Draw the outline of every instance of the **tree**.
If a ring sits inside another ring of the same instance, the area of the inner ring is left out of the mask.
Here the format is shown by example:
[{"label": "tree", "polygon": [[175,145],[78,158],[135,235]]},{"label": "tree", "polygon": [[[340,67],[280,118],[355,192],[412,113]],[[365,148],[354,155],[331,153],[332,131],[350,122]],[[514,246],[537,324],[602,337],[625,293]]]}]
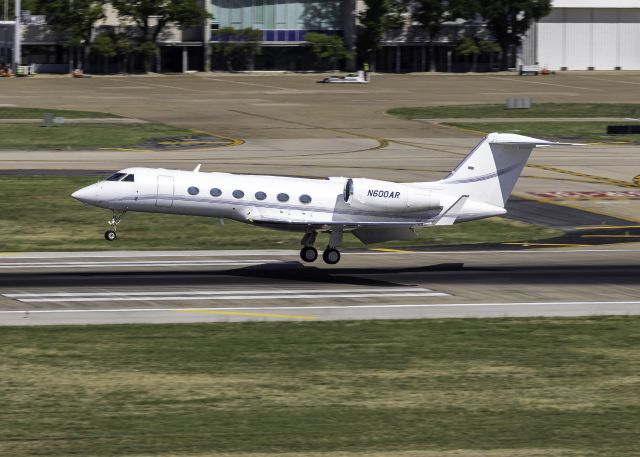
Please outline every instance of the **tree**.
[{"label": "tree", "polygon": [[253,71],[254,67],[255,56],[261,54],[262,31],[253,28],[235,29],[231,27],[224,27],[211,33],[218,41],[215,45],[215,50],[223,55],[225,59],[228,72],[233,70],[233,60],[236,58],[242,59],[245,65],[249,70]]},{"label": "tree", "polygon": [[473,17],[476,13],[477,9],[477,4],[476,0],[410,0],[410,8],[412,12],[412,19],[421,25],[426,33],[429,61],[429,72],[436,71],[436,67],[434,43],[442,30],[444,23]]},{"label": "tree", "polygon": [[384,35],[387,25],[387,16],[390,12],[390,7],[389,0],[363,0],[366,6],[365,10],[358,14],[358,18],[360,25],[356,41],[356,47],[359,57],[370,65],[372,71],[375,71],[375,63],[374,59],[375,53],[380,47],[380,43]]},{"label": "tree", "polygon": [[156,43],[159,36],[168,24],[173,23],[181,27],[186,27],[199,24],[207,17],[207,13],[197,0],[112,0],[112,4],[118,11],[120,15],[133,21],[138,28],[138,51],[142,54],[145,71],[150,71],[150,57],[159,55]]},{"label": "tree", "polygon": [[305,39],[311,47],[311,51],[315,55],[319,62],[321,67],[327,67],[334,70],[338,60],[347,58],[349,55],[344,46],[341,38],[337,36],[329,35],[323,33],[307,32],[305,35]]},{"label": "tree", "polygon": [[487,23],[488,28],[495,38],[501,49],[501,70],[507,70],[509,65],[509,58],[513,53],[515,48],[521,44],[522,38],[529,29],[532,23],[547,15],[551,12],[551,0],[492,0],[481,2],[480,12]]},{"label": "tree", "polygon": [[478,56],[483,53],[493,53],[500,50],[499,46],[495,42],[484,40],[478,40],[472,37],[463,37],[460,41],[456,49],[456,52],[461,55],[467,57],[471,56],[472,60],[470,72],[477,72],[477,66]]},{"label": "tree", "polygon": [[[31,12],[33,14],[45,14],[41,9],[40,0],[21,0],[21,10],[24,11],[26,10]],[[15,1],[10,1],[7,5],[7,10],[9,19],[13,20],[15,15],[14,10],[15,12]]]},{"label": "tree", "polygon": [[47,16],[47,21],[51,24],[53,28],[65,34],[66,38],[65,42],[71,49],[82,49],[82,57],[81,61],[77,63],[77,67],[82,68],[87,66],[94,30],[94,24],[105,17],[103,0],[38,0],[38,10]]},{"label": "tree", "polygon": [[104,69],[106,73],[106,59],[113,57],[117,54],[113,38],[109,35],[104,33],[96,36],[91,46],[91,51],[98,55],[102,56],[104,59]]},{"label": "tree", "polygon": [[241,44],[238,49],[238,52],[245,62],[246,67],[251,71],[253,71],[255,67],[255,56],[260,54],[262,51],[262,38],[263,34],[262,30],[250,28],[245,28],[240,30],[238,35],[237,35],[241,42]]},{"label": "tree", "polygon": [[129,57],[134,51],[134,45],[131,40],[129,36],[124,32],[119,32],[114,35],[113,38],[114,49],[116,53],[118,64],[118,73],[126,72],[129,66]]}]

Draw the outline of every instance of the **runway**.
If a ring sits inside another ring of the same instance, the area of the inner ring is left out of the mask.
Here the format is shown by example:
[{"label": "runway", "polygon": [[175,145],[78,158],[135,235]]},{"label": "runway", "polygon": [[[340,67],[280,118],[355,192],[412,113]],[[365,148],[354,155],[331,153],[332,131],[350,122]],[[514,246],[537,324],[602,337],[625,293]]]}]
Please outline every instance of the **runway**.
[{"label": "runway", "polygon": [[340,265],[330,267],[323,264],[303,265],[297,259],[297,251],[244,251],[126,252],[66,253],[29,253],[0,256],[0,325],[36,325],[148,323],[227,322],[278,320],[288,321],[539,316],[572,316],[640,314],[640,244],[628,244],[615,247],[558,249],[469,251],[403,252],[347,251]]},{"label": "runway", "polygon": [[[593,144],[583,148],[551,148],[537,150],[525,170],[508,209],[513,219],[569,230],[568,235],[540,242],[546,248],[533,248],[528,242],[479,248],[455,246],[433,252],[346,251],[339,266],[301,265],[297,251],[105,252],[0,254],[0,325],[17,325],[298,320],[638,314],[640,294],[639,245],[625,242],[640,240],[638,213],[640,202],[634,182],[640,166],[636,145]],[[242,146],[186,151],[3,151],[0,166],[6,174],[94,174],[134,165],[190,169],[201,163],[205,171],[309,176],[357,176],[403,182],[438,180],[445,176],[477,142],[480,134],[419,121],[405,120],[385,115],[387,108],[440,104],[503,103],[509,96],[533,96],[537,102],[628,102],[628,90],[616,72],[595,80],[571,72],[554,76],[553,83],[501,75],[376,75],[375,84],[364,87],[327,87],[315,84],[318,75],[232,75],[168,76],[135,78],[135,86],[122,84],[130,78],[95,78],[78,81],[64,78],[13,79],[4,101],[27,106],[105,110],[124,116],[190,127],[244,140]],[[624,79],[638,79],[638,73],[624,73]]]}]

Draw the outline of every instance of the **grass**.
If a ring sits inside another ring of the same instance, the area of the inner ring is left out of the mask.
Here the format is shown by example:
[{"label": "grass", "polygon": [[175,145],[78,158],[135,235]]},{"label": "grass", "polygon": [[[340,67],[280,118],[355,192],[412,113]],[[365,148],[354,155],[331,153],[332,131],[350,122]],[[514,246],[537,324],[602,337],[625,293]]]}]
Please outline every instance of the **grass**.
[{"label": "grass", "polygon": [[531,109],[506,109],[505,104],[487,105],[461,105],[418,107],[404,107],[391,109],[387,113],[406,119],[433,119],[456,118],[514,118],[593,117],[640,117],[640,104],[615,104],[593,103],[535,103]]},{"label": "grass", "polygon": [[15,457],[43,455],[140,456],[281,456],[484,456],[639,456],[640,388],[640,317],[610,317],[604,318],[403,321],[100,326],[5,328],[0,334],[0,454]]},{"label": "grass", "polygon": [[59,126],[43,127],[38,124],[0,124],[0,148],[11,149],[64,149],[121,147],[138,145],[149,139],[191,135],[190,130],[156,123],[148,123],[146,124],[66,124]]},{"label": "grass", "polygon": [[446,125],[488,133],[494,132],[523,134],[528,136],[588,142],[627,142],[640,143],[640,135],[610,135],[606,134],[607,125],[611,123],[597,122],[519,122],[493,122],[485,123],[481,122],[465,123],[446,123]]},{"label": "grass", "polygon": [[[157,123],[143,124],[69,124],[47,127],[43,127],[38,124],[0,124],[0,149],[66,149],[89,148],[102,148],[135,146],[152,139],[192,135],[190,130]],[[121,117],[110,113],[85,111],[60,110],[41,108],[0,107],[0,119],[41,119],[45,112],[71,119],[86,118],[116,118]]]},{"label": "grass", "polygon": [[[102,236],[111,215],[109,211],[81,204],[70,197],[72,191],[103,178],[82,176],[6,176],[0,176],[0,193],[3,197],[0,201],[0,234],[0,251],[39,251],[149,249],[210,249],[233,248],[267,248],[298,249],[301,234],[271,230],[228,221],[221,227],[216,219],[197,217],[135,213],[127,213],[119,227],[119,239],[112,243],[105,241]],[[455,225],[451,227],[438,227],[421,230],[419,239],[412,244],[486,242],[532,240],[560,235],[559,231],[500,218]],[[351,234],[345,237],[345,246],[363,246]],[[321,235],[317,246],[323,246],[327,241],[326,235]],[[395,247],[408,243],[386,243]]]},{"label": "grass", "polygon": [[39,108],[6,107],[5,107],[0,107],[0,119],[41,119],[45,113],[51,113],[55,116],[62,116],[66,118],[117,118],[122,116],[115,115],[111,113],[86,111],[64,110],[57,109]]}]

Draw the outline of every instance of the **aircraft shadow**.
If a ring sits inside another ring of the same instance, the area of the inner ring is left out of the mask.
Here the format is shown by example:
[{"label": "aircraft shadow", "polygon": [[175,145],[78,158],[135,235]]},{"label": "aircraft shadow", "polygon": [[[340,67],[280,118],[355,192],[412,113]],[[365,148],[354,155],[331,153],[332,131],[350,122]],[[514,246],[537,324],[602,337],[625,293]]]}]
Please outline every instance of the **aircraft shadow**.
[{"label": "aircraft shadow", "polygon": [[518,284],[563,285],[637,285],[640,274],[640,265],[623,265],[615,264],[599,265],[567,264],[550,266],[540,265],[522,265],[502,267],[470,268],[461,263],[445,263],[414,267],[323,268],[303,265],[297,262],[279,264],[265,264],[225,270],[165,271],[61,272],[6,273],[0,274],[0,288],[31,287],[79,288],[92,287],[191,287],[195,286],[208,287],[222,286],[246,289],[262,287],[303,284],[323,284],[380,287],[392,287],[436,284],[440,286],[462,284],[506,285],[513,286]]}]

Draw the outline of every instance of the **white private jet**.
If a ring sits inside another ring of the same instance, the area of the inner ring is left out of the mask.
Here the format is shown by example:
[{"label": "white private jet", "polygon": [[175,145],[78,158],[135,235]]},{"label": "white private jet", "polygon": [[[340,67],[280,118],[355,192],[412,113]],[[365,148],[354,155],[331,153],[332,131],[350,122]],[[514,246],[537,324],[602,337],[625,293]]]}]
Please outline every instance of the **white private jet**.
[{"label": "white private jet", "polygon": [[323,253],[323,260],[329,264],[339,263],[343,231],[351,232],[365,244],[396,240],[410,240],[416,237],[414,228],[452,224],[506,214],[505,205],[533,148],[538,146],[567,145],[514,134],[493,133],[484,138],[446,178],[433,182],[400,183],[361,178],[333,177],[323,179],[199,172],[200,165],[194,171],[142,168],[125,168],[105,180],[73,192],[72,197],[87,204],[112,210],[113,216],[104,238],[115,241],[117,227],[125,211],[133,211],[227,218],[241,222],[276,229],[303,232],[300,256],[304,262],[314,262],[319,254],[314,246],[318,232],[330,232],[329,243]]}]

